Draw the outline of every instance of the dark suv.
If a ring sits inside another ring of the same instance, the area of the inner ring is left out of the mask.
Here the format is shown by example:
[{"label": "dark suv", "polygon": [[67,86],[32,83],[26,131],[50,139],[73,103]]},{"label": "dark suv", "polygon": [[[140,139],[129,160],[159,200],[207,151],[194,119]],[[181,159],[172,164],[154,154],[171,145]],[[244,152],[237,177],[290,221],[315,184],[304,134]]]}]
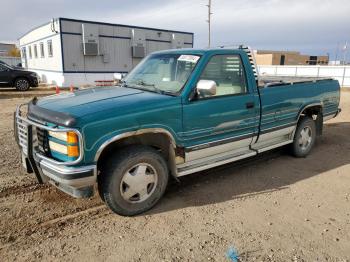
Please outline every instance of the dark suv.
[{"label": "dark suv", "polygon": [[34,72],[23,70],[16,68],[13,67],[2,62],[1,64],[0,62],[0,86],[5,87],[14,87],[18,90],[21,91],[26,91],[31,87],[37,87],[39,82],[39,78],[37,74]]}]

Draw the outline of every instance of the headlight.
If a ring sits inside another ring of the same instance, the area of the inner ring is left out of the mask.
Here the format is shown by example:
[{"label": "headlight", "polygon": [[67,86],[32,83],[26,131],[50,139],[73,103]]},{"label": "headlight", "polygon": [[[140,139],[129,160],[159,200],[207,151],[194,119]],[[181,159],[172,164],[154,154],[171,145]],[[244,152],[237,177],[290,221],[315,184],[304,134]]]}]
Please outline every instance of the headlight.
[{"label": "headlight", "polygon": [[[58,132],[50,131],[48,132],[49,136],[49,145],[50,149],[53,154],[56,152],[63,155],[68,157],[70,159],[79,157],[79,140],[77,134],[74,132]],[[57,158],[62,158],[57,156]]]}]

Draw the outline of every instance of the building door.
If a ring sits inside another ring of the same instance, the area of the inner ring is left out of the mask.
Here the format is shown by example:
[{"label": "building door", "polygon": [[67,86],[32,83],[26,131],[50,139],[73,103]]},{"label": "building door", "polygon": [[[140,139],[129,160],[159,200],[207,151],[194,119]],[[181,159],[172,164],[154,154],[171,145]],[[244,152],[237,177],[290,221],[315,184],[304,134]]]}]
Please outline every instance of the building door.
[{"label": "building door", "polygon": [[316,65],[317,63],[317,56],[310,56],[309,59],[309,65]]},{"label": "building door", "polygon": [[285,55],[281,55],[280,60],[280,65],[285,65]]}]

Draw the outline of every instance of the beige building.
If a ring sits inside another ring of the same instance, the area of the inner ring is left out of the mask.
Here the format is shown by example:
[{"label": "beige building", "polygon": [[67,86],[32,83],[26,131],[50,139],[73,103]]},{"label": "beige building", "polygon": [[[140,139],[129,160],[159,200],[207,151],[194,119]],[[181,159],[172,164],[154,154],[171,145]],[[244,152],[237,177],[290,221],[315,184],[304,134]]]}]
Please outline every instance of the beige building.
[{"label": "beige building", "polygon": [[299,52],[291,51],[280,51],[260,50],[256,50],[255,53],[256,61],[258,65],[327,65],[329,61],[329,56],[316,56],[304,55]]},{"label": "beige building", "polygon": [[10,54],[11,49],[17,48],[16,47],[16,45],[12,43],[8,43],[0,42],[0,56],[9,56]]}]

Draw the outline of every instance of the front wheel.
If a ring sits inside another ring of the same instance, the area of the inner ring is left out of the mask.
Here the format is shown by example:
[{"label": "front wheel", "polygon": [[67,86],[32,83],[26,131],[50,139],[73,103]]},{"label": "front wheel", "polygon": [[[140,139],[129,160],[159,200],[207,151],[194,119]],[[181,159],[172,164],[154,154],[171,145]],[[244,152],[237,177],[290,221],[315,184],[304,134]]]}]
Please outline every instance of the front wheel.
[{"label": "front wheel", "polygon": [[17,80],[16,78],[15,84],[14,82],[15,88],[19,91],[26,91],[30,88],[30,84],[28,80],[25,78],[18,78]]},{"label": "front wheel", "polygon": [[105,202],[112,211],[118,214],[126,216],[133,216],[145,212],[154,206],[160,199],[164,193],[168,182],[168,169],[165,161],[161,154],[153,148],[142,146],[133,146],[119,151],[110,157],[101,173],[100,186],[102,195]]},{"label": "front wheel", "polygon": [[312,148],[315,142],[316,138],[316,127],[315,122],[312,118],[308,117],[305,117],[299,121],[294,137],[294,138],[292,146],[292,152],[294,156],[299,157],[305,157],[308,155]]}]

